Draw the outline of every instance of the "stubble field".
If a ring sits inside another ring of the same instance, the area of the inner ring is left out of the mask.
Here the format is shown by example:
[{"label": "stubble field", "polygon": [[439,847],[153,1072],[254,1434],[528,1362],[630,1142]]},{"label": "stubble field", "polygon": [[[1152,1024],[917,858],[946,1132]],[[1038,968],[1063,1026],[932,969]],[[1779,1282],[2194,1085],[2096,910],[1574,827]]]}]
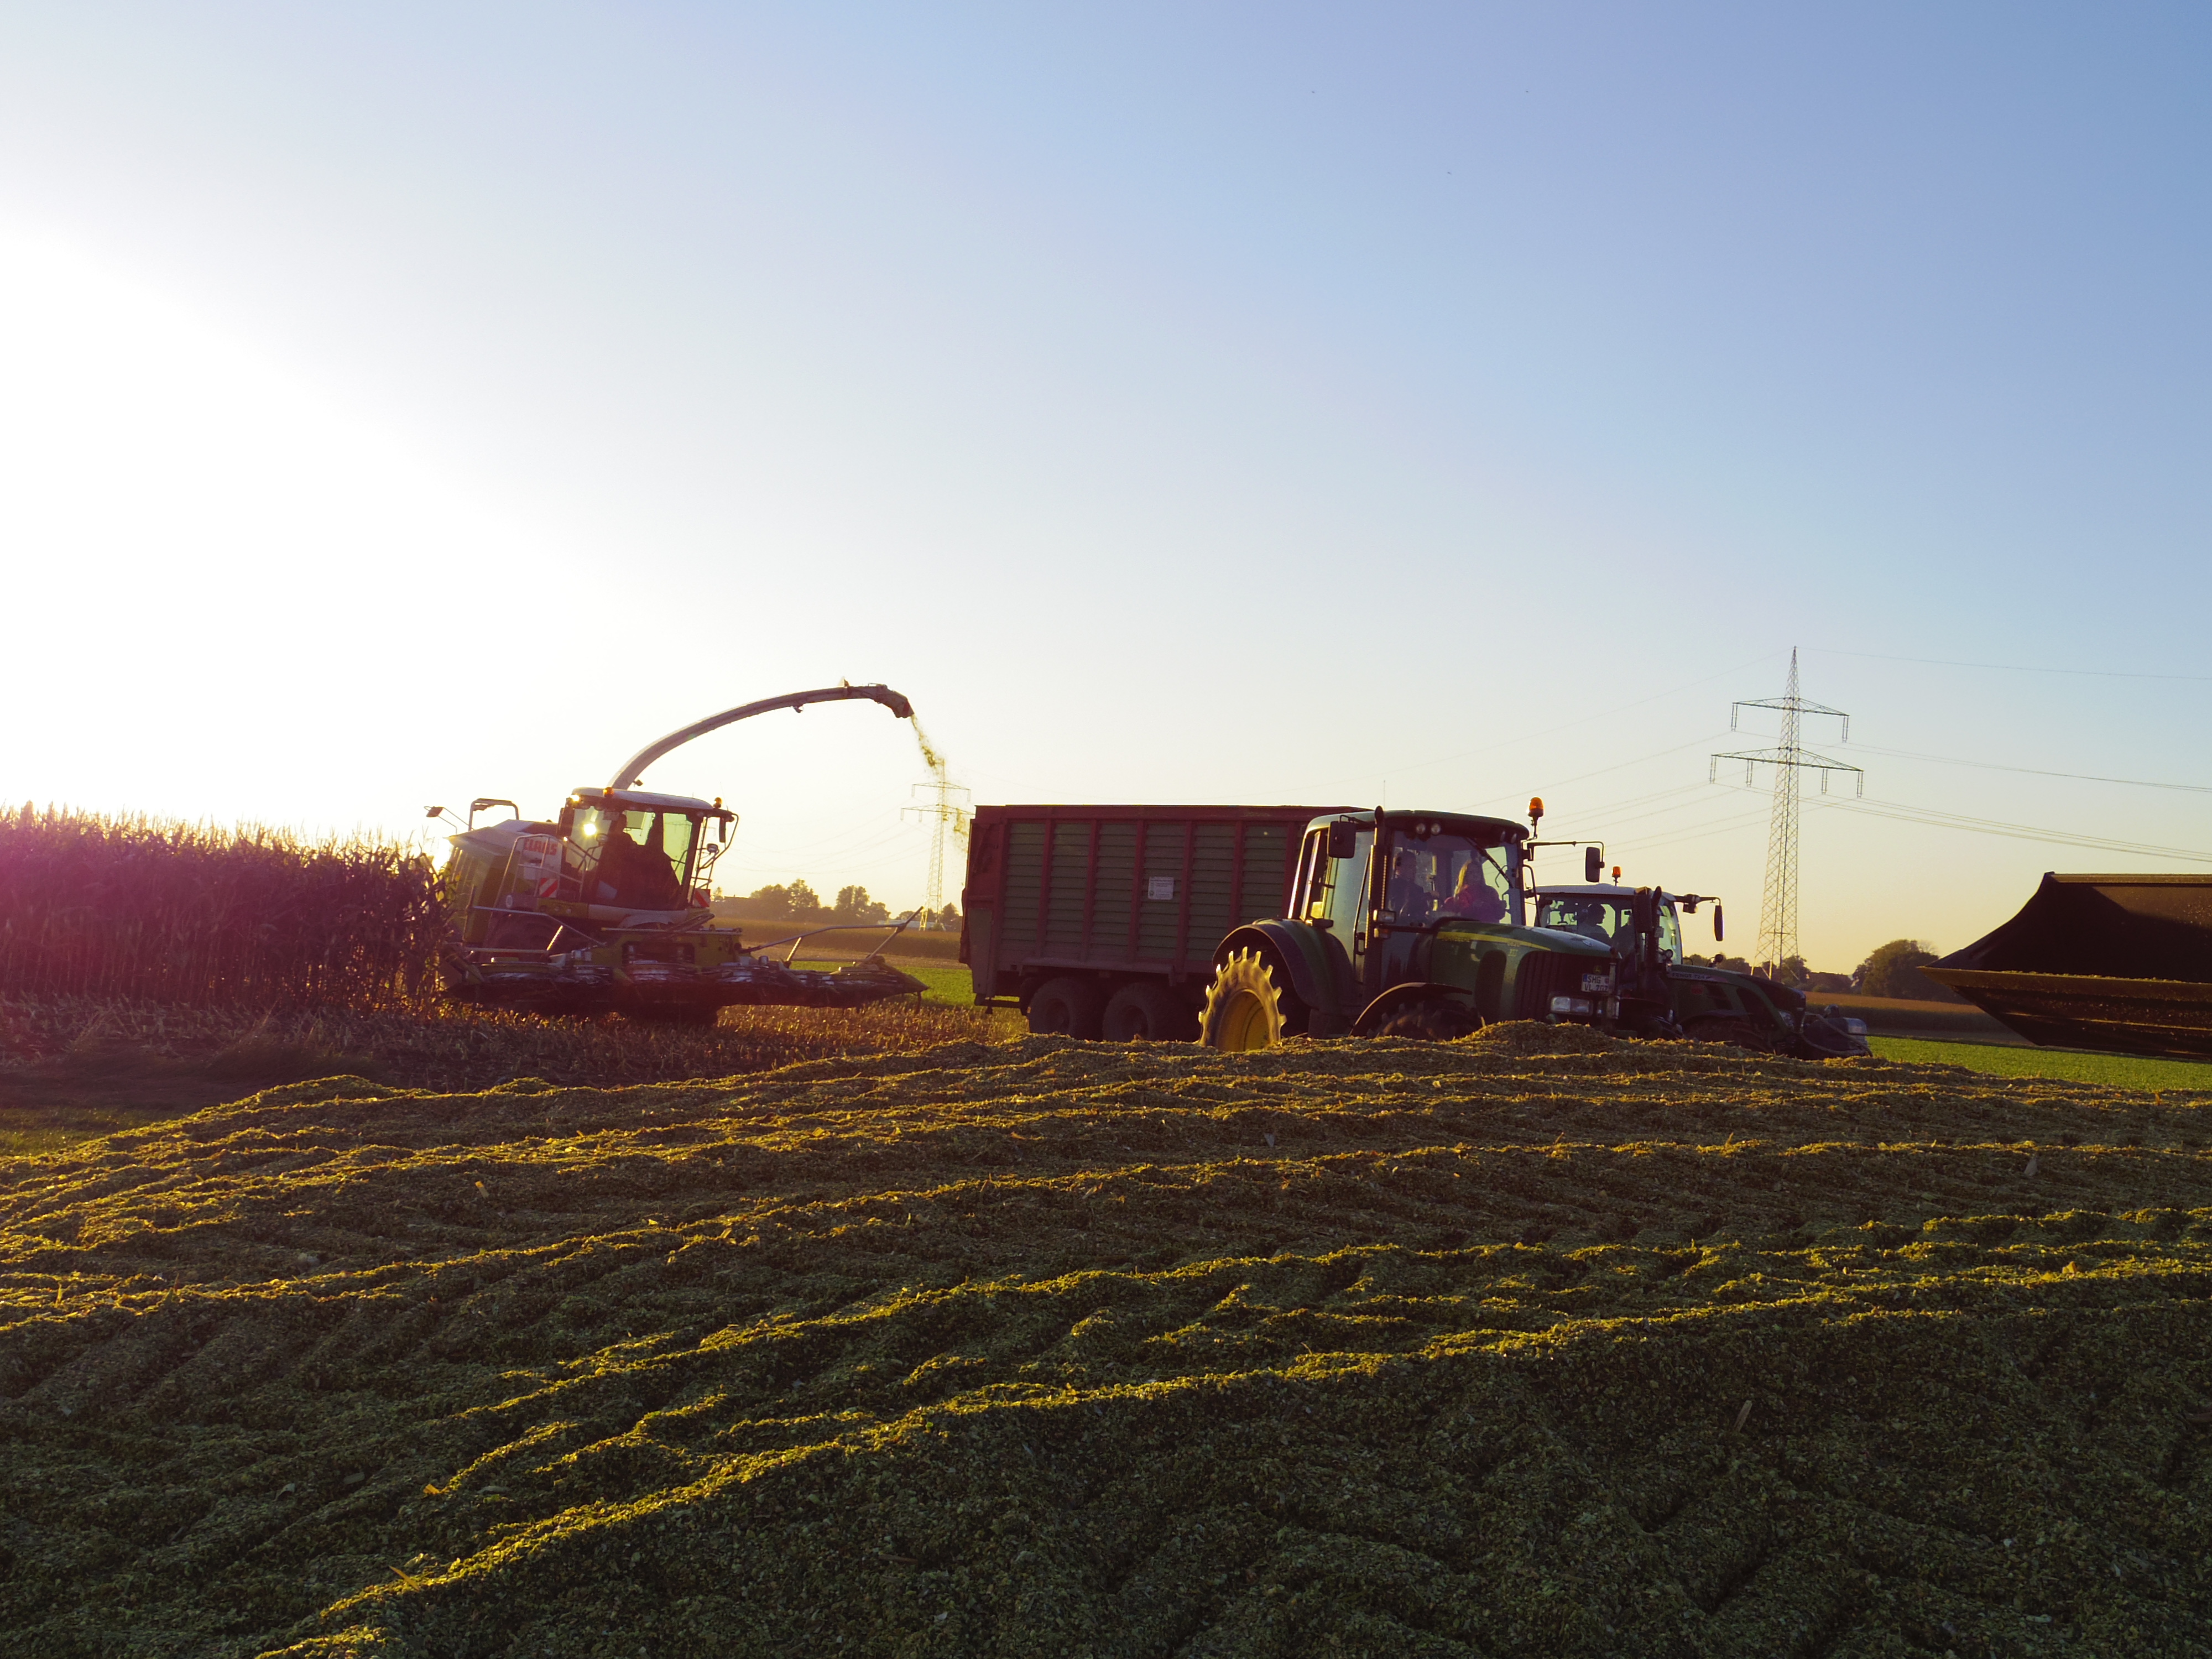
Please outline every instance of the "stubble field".
[{"label": "stubble field", "polygon": [[0,1166],[0,1651],[33,1655],[1844,1655],[2212,1652],[2212,1179],[2203,1097],[1869,1061],[1814,1065],[1509,1025],[1457,1044],[1310,1042],[1256,1056],[1039,1038],[812,1061],[754,1077],[602,1090],[520,1081],[458,1096],[329,1080]]}]

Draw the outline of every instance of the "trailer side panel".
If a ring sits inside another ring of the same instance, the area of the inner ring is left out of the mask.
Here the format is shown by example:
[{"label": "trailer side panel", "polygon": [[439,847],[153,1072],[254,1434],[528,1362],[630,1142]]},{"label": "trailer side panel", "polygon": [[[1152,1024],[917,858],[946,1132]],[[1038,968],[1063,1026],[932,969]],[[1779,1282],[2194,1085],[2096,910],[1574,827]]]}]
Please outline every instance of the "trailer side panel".
[{"label": "trailer side panel", "polygon": [[1247,921],[1286,914],[1301,836],[1310,820],[1348,810],[1342,807],[1039,805],[981,807],[971,828],[963,908],[963,950],[978,1000],[1020,1003],[1047,977],[1090,975],[1109,986],[1145,978],[1164,981],[1194,1000],[1211,976],[1214,950],[1230,931]]}]

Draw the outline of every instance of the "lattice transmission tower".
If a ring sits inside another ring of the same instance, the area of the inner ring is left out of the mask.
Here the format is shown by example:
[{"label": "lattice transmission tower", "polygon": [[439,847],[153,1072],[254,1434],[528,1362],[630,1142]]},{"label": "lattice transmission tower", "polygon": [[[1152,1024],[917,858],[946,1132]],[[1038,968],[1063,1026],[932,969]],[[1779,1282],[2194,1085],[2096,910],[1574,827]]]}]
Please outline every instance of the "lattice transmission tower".
[{"label": "lattice transmission tower", "polygon": [[1764,763],[1775,768],[1767,860],[1757,953],[1759,963],[1774,974],[1789,960],[1801,957],[1798,937],[1798,851],[1801,781],[1805,771],[1819,772],[1822,793],[1826,793],[1830,772],[1853,774],[1858,793],[1863,794],[1863,769],[1802,749],[1799,737],[1802,715],[1835,717],[1842,723],[1838,741],[1848,741],[1848,714],[1805,699],[1799,695],[1798,651],[1793,647],[1785,694],[1780,698],[1737,702],[1731,706],[1731,730],[1736,730],[1741,710],[1746,708],[1778,710],[1783,715],[1778,743],[1773,749],[1713,755],[1708,776],[1716,780],[1720,759],[1745,762],[1747,785],[1755,785],[1757,767]]},{"label": "lattice transmission tower", "polygon": [[927,889],[927,903],[932,913],[943,909],[945,858],[948,839],[964,844],[970,815],[965,803],[970,792],[940,773],[929,782],[914,785],[914,791],[926,794],[924,802],[902,808],[902,814],[911,814],[933,825],[932,845]]}]

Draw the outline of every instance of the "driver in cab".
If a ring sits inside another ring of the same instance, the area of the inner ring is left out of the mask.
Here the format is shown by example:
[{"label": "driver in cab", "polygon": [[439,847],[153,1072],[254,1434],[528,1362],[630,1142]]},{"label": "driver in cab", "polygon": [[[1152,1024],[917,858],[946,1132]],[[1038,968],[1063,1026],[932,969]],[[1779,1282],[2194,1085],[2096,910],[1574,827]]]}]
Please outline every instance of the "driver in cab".
[{"label": "driver in cab", "polygon": [[1419,875],[1418,856],[1411,848],[1401,848],[1395,853],[1387,888],[1388,908],[1398,917],[1410,921],[1421,920],[1434,908],[1435,896]]},{"label": "driver in cab", "polygon": [[1471,859],[1460,868],[1453,893],[1438,906],[1438,914],[1486,922],[1503,922],[1506,917],[1506,907],[1504,899],[1476,873],[1476,862]]}]

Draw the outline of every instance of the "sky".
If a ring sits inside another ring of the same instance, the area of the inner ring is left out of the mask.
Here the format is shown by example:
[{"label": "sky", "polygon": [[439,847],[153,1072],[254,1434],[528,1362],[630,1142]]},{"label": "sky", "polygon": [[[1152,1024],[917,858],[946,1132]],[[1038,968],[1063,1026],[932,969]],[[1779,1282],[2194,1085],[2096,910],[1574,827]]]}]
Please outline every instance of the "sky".
[{"label": "sky", "polygon": [[[1724,896],[1733,949],[1756,939],[1771,778],[1709,757],[1772,744],[1775,698],[1797,650],[1805,696],[1850,715],[1806,718],[1804,743],[1864,771],[1807,782],[1801,856],[1803,953],[1838,970],[1899,935],[1956,949],[2013,914],[2044,870],[2209,869],[2212,528],[2212,13],[2185,5],[1165,6],[0,6],[0,547],[15,699],[0,732],[0,798],[97,810],[421,836],[426,805],[502,795],[540,814],[658,735],[741,702],[850,678],[903,690],[975,801],[1184,801],[1547,811],[1547,835],[1601,837],[1627,879]],[[872,704],[733,725],[661,761],[649,787],[725,798],[742,817],[720,885],[860,883],[898,907],[922,901],[929,849],[913,732]]]}]

